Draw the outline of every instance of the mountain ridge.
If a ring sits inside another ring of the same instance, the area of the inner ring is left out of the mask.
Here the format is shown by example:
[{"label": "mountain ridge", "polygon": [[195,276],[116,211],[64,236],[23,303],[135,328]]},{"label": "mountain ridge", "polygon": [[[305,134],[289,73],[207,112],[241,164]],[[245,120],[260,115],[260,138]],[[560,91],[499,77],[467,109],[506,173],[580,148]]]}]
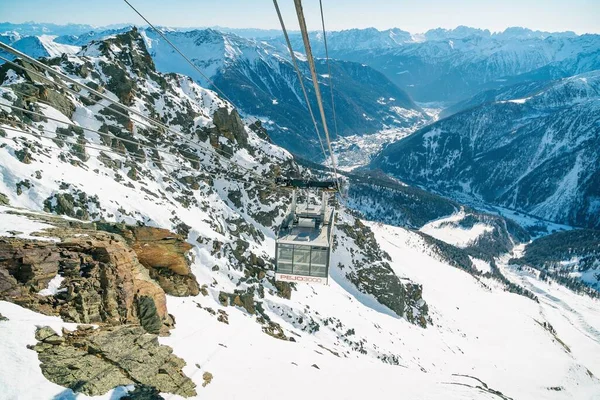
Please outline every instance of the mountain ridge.
[{"label": "mountain ridge", "polygon": [[598,110],[600,103],[600,70],[557,81],[542,89],[534,87],[532,93],[521,98],[488,102],[449,116],[388,147],[373,161],[372,166],[394,174],[402,179],[443,190],[465,193],[490,203],[524,211],[552,221],[595,228],[599,226],[596,204],[598,196],[596,190],[598,153],[594,144],[597,140]]}]

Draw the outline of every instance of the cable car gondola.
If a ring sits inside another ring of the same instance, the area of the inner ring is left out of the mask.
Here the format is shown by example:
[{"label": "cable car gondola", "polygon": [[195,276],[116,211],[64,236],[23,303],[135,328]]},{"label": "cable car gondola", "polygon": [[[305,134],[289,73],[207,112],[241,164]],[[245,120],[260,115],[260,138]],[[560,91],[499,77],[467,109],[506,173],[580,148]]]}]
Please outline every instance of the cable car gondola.
[{"label": "cable car gondola", "polygon": [[[327,284],[328,280],[331,250],[334,232],[335,209],[328,207],[329,194],[338,190],[337,182],[328,181],[307,181],[291,179],[280,179],[276,182],[281,186],[293,189],[292,202],[288,214],[280,226],[276,243],[275,279],[279,281]],[[322,190],[322,200],[320,205],[309,204],[308,200],[305,204],[297,204],[296,190],[301,188]]]}]

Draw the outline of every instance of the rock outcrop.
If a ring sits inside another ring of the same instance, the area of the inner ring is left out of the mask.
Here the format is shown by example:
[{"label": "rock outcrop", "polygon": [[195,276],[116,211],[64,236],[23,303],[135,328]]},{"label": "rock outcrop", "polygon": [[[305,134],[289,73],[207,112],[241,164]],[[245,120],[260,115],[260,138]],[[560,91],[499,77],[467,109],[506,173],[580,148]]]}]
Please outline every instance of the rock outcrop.
[{"label": "rock outcrop", "polygon": [[86,327],[73,332],[63,331],[63,336],[59,335],[49,327],[40,327],[36,333],[36,338],[39,342],[33,348],[38,354],[44,376],[54,383],[91,396],[96,396],[104,394],[115,387],[125,385],[151,386],[159,392],[166,392],[188,397],[196,395],[195,384],[183,374],[182,367],[186,364],[183,360],[173,355],[171,349],[158,343],[157,336],[147,332],[139,326],[123,325],[114,327],[104,327],[97,329]]},{"label": "rock outcrop", "polygon": [[0,296],[15,297],[20,297],[26,295],[28,291],[38,291],[46,287],[49,281],[56,276],[59,270],[59,261],[61,257],[57,247],[53,244],[47,242],[27,241],[16,239],[0,239]]},{"label": "rock outcrop", "polygon": [[213,121],[219,135],[229,138],[234,139],[241,147],[248,147],[248,135],[245,130],[244,125],[237,111],[233,109],[230,113],[226,108],[220,108],[213,114]]},{"label": "rock outcrop", "polygon": [[161,228],[128,226],[123,224],[103,223],[97,223],[98,229],[120,234],[135,252],[140,263],[147,268],[152,278],[156,280],[164,291],[168,294],[176,296],[194,296],[199,294],[199,287],[197,281],[190,268],[186,254],[192,247],[182,236]]},{"label": "rock outcrop", "polygon": [[[166,333],[173,323],[166,309],[166,293],[179,296],[196,295],[200,292],[195,276],[191,272],[186,254],[191,247],[181,236],[164,229],[105,223],[87,223],[41,214],[28,214],[28,217],[52,226],[43,233],[35,234],[51,236],[60,241],[32,240],[6,237],[0,239],[0,298],[8,300],[46,314],[62,316],[65,320],[79,323],[140,324],[151,333]],[[38,295],[39,291],[48,287],[48,283],[58,275],[63,278],[58,292],[48,296]]]},{"label": "rock outcrop", "polygon": [[[0,299],[12,302],[41,313],[60,316],[65,321],[83,324],[74,332],[63,331],[62,337],[48,327],[39,327],[36,333],[38,344],[32,347],[38,354],[44,376],[52,382],[91,396],[101,395],[118,386],[135,385],[129,398],[160,399],[160,392],[174,393],[186,397],[195,395],[195,384],[181,372],[185,362],[172,354],[171,348],[158,344],[157,335],[167,333],[174,323],[167,311],[165,291],[162,287],[167,281],[172,292],[187,293],[200,290],[191,272],[185,254],[192,247],[179,236],[164,229],[118,225],[97,223],[114,229],[98,230],[95,224],[38,213],[32,214],[14,210],[9,212],[44,223],[49,227],[30,236],[40,236],[40,240],[11,237],[0,237]],[[150,276],[163,269],[182,279],[165,279],[162,286]],[[97,329],[87,324],[100,325]]]},{"label": "rock outcrop", "polygon": [[[80,323],[104,323],[114,325],[126,323],[140,324],[151,333],[166,333],[172,322],[167,312],[165,293],[139,262],[136,255],[119,236],[103,232],[89,231],[83,236],[69,238],[57,243],[53,242],[9,238],[0,240],[0,297],[46,314],[59,315],[68,321]],[[58,274],[64,278],[59,291],[51,296],[41,296],[36,293],[45,287]]]},{"label": "rock outcrop", "polygon": [[358,248],[349,248],[352,265],[340,265],[341,270],[345,271],[345,276],[359,291],[373,296],[378,302],[391,310],[400,317],[404,317],[410,322],[425,328],[431,322],[428,313],[428,307],[422,296],[422,286],[418,284],[401,280],[388,263],[390,256],[380,248],[371,229],[359,220],[354,218],[351,226],[348,220],[338,225],[341,233],[338,237],[340,241],[337,245],[345,245],[347,237],[351,239]]}]

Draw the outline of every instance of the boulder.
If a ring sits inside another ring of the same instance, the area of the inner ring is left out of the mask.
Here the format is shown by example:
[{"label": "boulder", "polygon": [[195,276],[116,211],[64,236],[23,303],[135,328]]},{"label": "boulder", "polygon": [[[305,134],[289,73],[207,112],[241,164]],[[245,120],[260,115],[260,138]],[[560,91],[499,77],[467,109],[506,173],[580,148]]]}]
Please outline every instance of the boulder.
[{"label": "boulder", "polygon": [[291,299],[292,286],[289,282],[279,281],[274,281],[274,285],[277,290],[277,295],[285,299]]},{"label": "boulder", "polygon": [[239,307],[244,309],[250,314],[256,314],[256,304],[254,300],[254,295],[253,290],[242,291],[236,290],[236,293],[219,292],[218,298],[221,305],[226,306],[230,305]]},{"label": "boulder", "polygon": [[218,108],[213,115],[213,122],[219,134],[228,138],[233,139],[242,147],[248,147],[248,135],[245,129],[242,121],[239,115],[235,109],[233,109],[230,114],[227,108]]},{"label": "boulder", "polygon": [[[48,327],[42,327],[37,330],[36,337],[39,342],[33,348],[38,354],[43,375],[52,382],[90,396],[100,396],[117,386],[128,385],[135,385],[147,388],[144,392],[148,393],[165,392],[187,397],[196,395],[195,384],[183,374],[182,369],[185,365],[184,361],[172,354],[172,349],[158,343],[157,336],[149,333],[139,326],[122,325],[114,327],[102,327],[98,329],[82,329],[72,332],[64,331],[62,337]],[[155,387],[155,391],[147,389]]]}]

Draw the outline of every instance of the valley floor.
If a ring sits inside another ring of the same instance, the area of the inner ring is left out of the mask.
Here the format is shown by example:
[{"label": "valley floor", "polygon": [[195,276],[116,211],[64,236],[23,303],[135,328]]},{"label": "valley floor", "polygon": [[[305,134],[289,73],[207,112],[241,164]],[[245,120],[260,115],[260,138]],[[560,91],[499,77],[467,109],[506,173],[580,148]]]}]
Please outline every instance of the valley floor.
[{"label": "valley floor", "polygon": [[409,128],[400,128],[388,129],[372,134],[359,135],[357,134],[349,136],[340,137],[331,143],[341,170],[349,171],[368,164],[373,156],[379,152],[387,144],[392,143],[410,135],[419,127],[417,126]]}]

